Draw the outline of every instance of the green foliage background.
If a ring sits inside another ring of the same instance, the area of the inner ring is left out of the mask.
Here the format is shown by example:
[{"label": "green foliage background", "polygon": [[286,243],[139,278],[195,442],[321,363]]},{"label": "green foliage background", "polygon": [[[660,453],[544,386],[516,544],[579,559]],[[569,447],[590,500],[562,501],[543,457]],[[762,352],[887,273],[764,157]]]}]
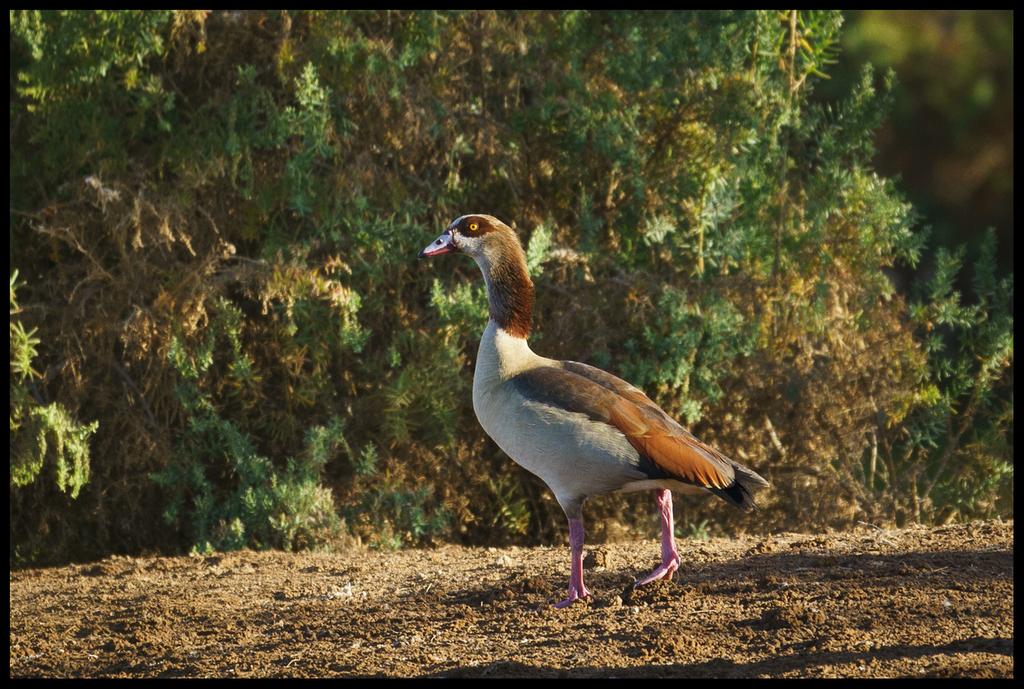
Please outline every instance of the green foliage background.
[{"label": "green foliage background", "polygon": [[[842,15],[831,12],[55,12],[11,12],[11,269],[21,271],[16,315],[12,280],[12,326],[38,334],[39,376],[23,405],[61,404],[71,423],[90,424],[88,481],[74,500],[44,478],[11,480],[11,562],[51,562],[121,551],[333,546],[355,538],[383,548],[449,539],[469,543],[550,542],[563,537],[563,516],[544,486],[501,454],[475,423],[470,399],[473,359],[487,317],[482,282],[469,260],[417,262],[415,253],[455,216],[474,211],[494,213],[520,231],[538,289],[533,348],[549,356],[590,362],[630,378],[705,439],[755,468],[774,484],[752,516],[711,501],[679,501],[681,521],[694,532],[817,528],[862,520],[902,523],[1012,514],[1012,279],[996,272],[994,234],[970,270],[977,290],[967,302],[954,287],[964,256],[940,250],[928,280],[897,292],[889,271],[916,264],[927,241],[919,219],[894,182],[872,171],[872,140],[890,101],[892,78],[866,70],[842,98],[820,102],[809,98],[838,56]],[[586,510],[595,537],[655,533],[650,503],[634,496],[594,500]],[[28,354],[12,351],[12,450],[18,441],[13,389]]]},{"label": "green foliage background", "polygon": [[[865,10],[849,12],[841,40],[843,55],[813,97],[827,99],[841,97],[866,61],[880,68],[892,68],[897,74],[892,110],[877,132],[876,168],[883,174],[899,177],[900,185],[931,228],[931,247],[966,245],[968,257],[976,258],[981,252],[987,227],[995,228],[1001,248],[996,262],[1003,275],[1013,271],[1013,10],[975,10],[895,11]],[[968,293],[971,288],[968,280],[957,282]],[[928,271],[932,264],[926,262],[921,269]]]}]

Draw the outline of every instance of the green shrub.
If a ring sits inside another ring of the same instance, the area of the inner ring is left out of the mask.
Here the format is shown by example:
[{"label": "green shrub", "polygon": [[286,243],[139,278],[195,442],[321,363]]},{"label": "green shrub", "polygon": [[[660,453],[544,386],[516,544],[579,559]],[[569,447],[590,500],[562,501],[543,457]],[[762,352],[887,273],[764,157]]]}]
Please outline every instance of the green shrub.
[{"label": "green shrub", "polygon": [[41,404],[32,388],[32,379],[43,379],[42,375],[31,366],[38,353],[36,346],[40,344],[36,328],[26,331],[20,321],[14,317],[22,312],[17,303],[18,271],[14,270],[10,279],[10,412],[9,419],[10,441],[10,480],[12,490],[32,484],[38,479],[45,465],[50,465],[53,482],[59,490],[74,499],[89,479],[89,438],[98,428],[98,421],[83,425],[77,422],[60,403]]},{"label": "green shrub", "polygon": [[[36,327],[26,331],[20,320],[14,318],[23,312],[17,303],[18,271],[14,269],[10,278],[10,403],[9,426],[10,488],[12,509],[45,494],[47,500],[56,501],[61,499],[50,495],[52,485],[64,496],[75,499],[89,480],[90,460],[89,438],[98,430],[99,423],[81,424],[58,402],[43,404],[39,399],[41,392],[33,381],[43,382],[44,376],[32,367],[39,354],[37,346],[41,344]],[[11,541],[11,561],[30,561],[48,544],[37,534]],[[28,495],[24,489],[34,484],[36,489]],[[45,472],[47,480],[40,480]]]},{"label": "green shrub", "polygon": [[[269,458],[259,455],[250,436],[220,414],[217,403],[203,387],[223,374],[230,389],[239,390],[253,380],[252,362],[243,351],[241,340],[242,313],[227,300],[219,299],[202,343],[189,353],[177,337],[172,340],[169,357],[180,378],[177,394],[189,421],[171,463],[152,477],[171,497],[163,518],[174,526],[184,521],[194,550],[202,552],[239,549],[244,547],[296,549],[322,547],[337,537],[340,526],[331,491],[320,484],[322,469],[345,443],[341,421],[334,417],[327,426],[315,426],[305,433],[305,452],[286,460],[284,468],[277,468]],[[224,367],[213,367],[216,352],[226,350],[230,359]],[[227,347],[217,347],[224,339]]]},{"label": "green shrub", "polygon": [[928,365],[912,409],[899,427],[889,423],[881,441],[883,463],[889,470],[885,478],[898,487],[888,493],[911,496],[907,504],[898,506],[901,519],[919,522],[995,516],[1012,511],[1013,448],[1012,443],[1013,413],[1012,380],[1007,379],[1013,356],[1013,278],[996,276],[996,236],[989,230],[974,268],[973,290],[977,303],[965,304],[954,284],[963,263],[963,250],[952,253],[940,248],[932,277],[921,285],[919,298],[910,305],[910,316],[928,354]]},{"label": "green shrub", "polygon": [[[12,263],[41,278],[26,287],[28,325],[38,331],[56,395],[76,417],[97,419],[91,475],[75,504],[48,511],[50,496],[12,506],[12,544],[37,530],[39,514],[51,514],[52,546],[37,561],[145,548],[325,547],[344,529],[379,548],[450,540],[539,542],[564,537],[563,516],[547,490],[484,438],[471,408],[471,371],[487,308],[481,279],[470,261],[416,262],[417,251],[459,213],[489,211],[518,227],[537,288],[534,349],[549,356],[590,362],[631,378],[697,433],[773,481],[762,511],[751,517],[710,502],[679,501],[680,522],[736,530],[841,526],[857,520],[941,519],[1012,513],[1008,458],[1012,443],[1012,282],[981,271],[990,295],[963,311],[948,287],[956,266],[943,264],[941,281],[917,293],[895,287],[886,271],[919,261],[926,234],[895,184],[872,171],[872,134],[886,114],[892,81],[866,71],[855,89],[839,102],[815,103],[808,96],[835,59],[842,16],[834,12],[146,12],[12,12]],[[655,528],[647,501],[621,497],[592,501],[587,518]]]}]

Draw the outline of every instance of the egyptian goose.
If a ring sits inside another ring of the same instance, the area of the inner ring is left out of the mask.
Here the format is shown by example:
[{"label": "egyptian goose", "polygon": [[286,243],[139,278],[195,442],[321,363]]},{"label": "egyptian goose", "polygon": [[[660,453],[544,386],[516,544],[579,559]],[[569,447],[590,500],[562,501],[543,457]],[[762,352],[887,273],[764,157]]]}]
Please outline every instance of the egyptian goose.
[{"label": "egyptian goose", "polygon": [[544,480],[567,515],[571,550],[571,570],[567,598],[555,605],[561,608],[590,594],[583,581],[583,503],[589,496],[653,489],[661,515],[663,562],[636,587],[672,575],[681,563],[674,537],[671,489],[686,493],[712,493],[747,511],[755,507],[751,492],[769,485],[760,475],[704,444],[671,418],[638,388],[602,370],[579,362],[554,360],[534,353],[528,344],[534,294],[522,247],[515,232],[495,217],[483,213],[460,216],[419,254],[421,258],[455,252],[471,255],[480,268],[487,286],[490,318],[480,342],[473,381],[473,408],[483,429],[512,460]]}]

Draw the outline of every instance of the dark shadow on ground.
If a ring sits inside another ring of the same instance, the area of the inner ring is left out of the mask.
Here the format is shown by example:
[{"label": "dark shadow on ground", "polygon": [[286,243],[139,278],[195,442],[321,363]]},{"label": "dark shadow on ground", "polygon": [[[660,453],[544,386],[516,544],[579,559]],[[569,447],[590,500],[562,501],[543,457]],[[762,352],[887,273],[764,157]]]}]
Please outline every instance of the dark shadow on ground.
[{"label": "dark shadow on ground", "polygon": [[[879,586],[891,586],[892,579],[914,577],[918,585],[932,583],[940,590],[957,586],[973,587],[991,580],[1005,578],[1007,572],[1013,572],[1013,550],[920,551],[891,554],[836,554],[808,552],[753,554],[737,560],[686,565],[685,547],[679,547],[684,563],[668,586],[656,584],[633,591],[632,584],[647,571],[613,567],[605,571],[586,573],[587,584],[595,593],[593,604],[602,605],[617,594],[626,605],[663,602],[673,589],[684,594],[687,587],[699,587],[704,594],[748,593],[773,590],[783,585],[815,584],[826,581],[854,580],[863,583],[876,579]],[[484,585],[435,594],[440,605],[466,604],[472,606],[508,602],[518,599],[536,605],[543,599],[564,595],[568,578],[568,556],[565,575],[530,574],[529,561],[499,585]]]},{"label": "dark shadow on ground", "polygon": [[680,677],[736,678],[747,677],[774,676],[795,672],[805,675],[816,666],[891,660],[895,659],[971,653],[986,653],[1013,656],[1013,639],[972,637],[940,645],[925,645],[915,646],[897,645],[864,652],[846,651],[799,653],[746,663],[738,663],[725,659],[714,659],[700,663],[653,665],[638,667],[593,667],[561,669],[503,661],[423,675],[429,677],[598,677],[637,678]]}]

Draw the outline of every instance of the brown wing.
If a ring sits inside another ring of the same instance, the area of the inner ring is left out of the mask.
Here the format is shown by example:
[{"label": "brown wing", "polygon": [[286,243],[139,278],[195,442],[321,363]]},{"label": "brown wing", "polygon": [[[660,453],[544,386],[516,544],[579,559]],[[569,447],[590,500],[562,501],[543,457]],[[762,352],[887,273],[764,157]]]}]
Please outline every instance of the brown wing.
[{"label": "brown wing", "polygon": [[735,474],[731,463],[719,454],[699,441],[674,421],[641,391],[622,380],[599,369],[574,362],[565,362],[565,368],[543,367],[519,374],[511,380],[524,396],[557,405],[570,411],[587,414],[590,418],[607,423],[617,428],[637,451],[666,473],[682,481],[703,487],[725,489],[734,484]]},{"label": "brown wing", "polygon": [[562,361],[563,366],[567,370],[576,373],[606,388],[637,405],[643,412],[657,417],[654,426],[664,426],[666,435],[683,437],[686,446],[699,453],[712,464],[730,469],[727,473],[732,474],[731,467],[733,462],[713,448],[704,443],[673,419],[641,390],[624,380],[601,369],[583,363],[571,361]]},{"label": "brown wing", "polygon": [[582,376],[610,390],[642,407],[650,407],[660,411],[659,407],[641,390],[622,379],[601,369],[575,361],[563,361],[562,364],[564,369]]}]

